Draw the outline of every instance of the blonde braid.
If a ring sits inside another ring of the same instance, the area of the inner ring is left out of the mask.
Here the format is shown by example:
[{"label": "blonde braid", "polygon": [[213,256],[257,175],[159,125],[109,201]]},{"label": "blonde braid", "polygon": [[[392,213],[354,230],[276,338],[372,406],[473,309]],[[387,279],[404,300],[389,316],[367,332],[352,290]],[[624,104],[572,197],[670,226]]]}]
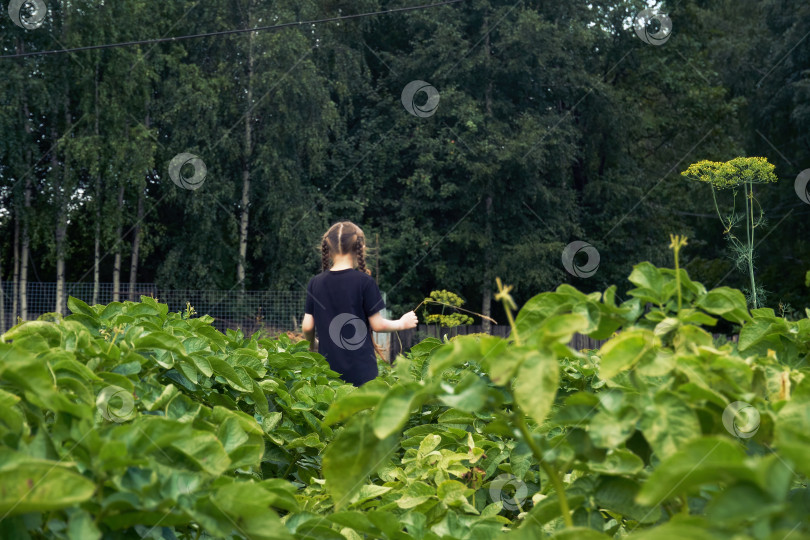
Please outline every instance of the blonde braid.
[{"label": "blonde braid", "polygon": [[364,246],[364,242],[362,238],[358,236],[356,240],[354,245],[354,249],[359,269],[366,274],[371,275],[371,271],[366,268],[365,259]]}]

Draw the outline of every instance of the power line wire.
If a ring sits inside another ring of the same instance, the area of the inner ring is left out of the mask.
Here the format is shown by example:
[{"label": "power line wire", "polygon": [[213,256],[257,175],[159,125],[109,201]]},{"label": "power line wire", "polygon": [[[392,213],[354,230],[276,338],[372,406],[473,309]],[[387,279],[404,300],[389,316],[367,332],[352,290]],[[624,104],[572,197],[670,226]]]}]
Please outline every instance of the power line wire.
[{"label": "power line wire", "polygon": [[284,28],[309,24],[316,24],[388,14],[399,12],[413,11],[427,9],[457,3],[464,0],[447,0],[439,3],[391,9],[384,11],[372,12],[328,18],[324,19],[286,23],[275,25],[244,29],[239,29],[172,37],[135,41],[96,45],[65,49],[48,50],[0,56],[0,60],[42,55],[70,53],[75,52],[147,44],[165,42],[171,42],[189,39],[207,37],[227,35],[257,31],[275,30]]}]

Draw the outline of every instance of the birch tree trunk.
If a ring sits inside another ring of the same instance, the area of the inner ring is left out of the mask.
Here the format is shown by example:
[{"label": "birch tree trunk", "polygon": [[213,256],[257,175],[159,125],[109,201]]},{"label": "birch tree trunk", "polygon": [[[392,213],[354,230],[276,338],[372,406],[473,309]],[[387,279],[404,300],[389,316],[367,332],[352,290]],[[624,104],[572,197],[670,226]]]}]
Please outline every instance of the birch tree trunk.
[{"label": "birch tree trunk", "polygon": [[12,307],[10,319],[13,324],[16,320],[18,309],[18,300],[19,296],[18,291],[19,284],[20,250],[20,226],[21,212],[19,206],[19,201],[15,201],[14,237],[13,254],[13,262],[12,277],[13,281],[11,290],[12,300]]},{"label": "birch tree trunk", "polygon": [[[245,126],[244,156],[243,160],[241,210],[239,244],[239,254],[237,270],[237,279],[241,291],[245,292],[246,259],[248,235],[250,193],[250,171],[252,151],[252,133],[253,81],[254,57],[253,52],[254,32],[250,32],[247,60],[247,110],[244,118]],[[251,5],[248,5],[248,25],[252,24]]]},{"label": "birch tree trunk", "polygon": [[[144,215],[144,207],[145,185],[139,192],[137,211],[137,219],[134,232],[134,236],[132,242],[132,251],[129,282],[129,292],[128,297],[130,301],[135,301],[135,290],[137,278],[137,272],[142,229],[141,225]],[[148,119],[147,126],[148,128]]]},{"label": "birch tree trunk", "polygon": [[[54,311],[63,315],[65,310],[65,249],[67,230],[68,207],[70,186],[70,170],[67,149],[64,157],[62,181],[57,190],[57,201],[58,205],[56,229],[55,233],[57,259],[56,264],[56,299]],[[65,128],[67,134],[70,130],[71,118],[69,110],[69,99],[66,90],[66,108],[65,117],[66,123]]]},{"label": "birch tree trunk", "polygon": [[[100,281],[100,261],[102,201],[102,192],[101,188],[102,180],[101,166],[99,166],[99,171],[95,183],[95,196],[96,208],[95,223],[94,246],[93,287],[92,305],[98,304]],[[94,86],[95,84],[94,100],[95,114],[94,133],[98,141],[99,140],[99,66],[97,61],[95,67]]]},{"label": "birch tree trunk", "polygon": [[[132,252],[130,270],[128,299],[132,301],[136,300],[135,293],[135,289],[137,281],[137,272],[139,261],[139,252],[142,239],[142,224],[144,217],[144,206],[145,192],[148,185],[148,180],[152,172],[147,170],[144,180],[144,184],[139,190],[136,221],[132,243]],[[150,117],[148,111],[144,121],[145,128],[148,131],[150,127]]]},{"label": "birch tree trunk", "polygon": [[54,148],[51,152],[51,169],[54,173],[54,177],[56,214],[54,233],[56,261],[56,300],[54,308],[54,312],[61,312],[62,288],[62,280],[64,277],[64,265],[63,252],[64,230],[62,225],[64,220],[64,200],[63,191],[65,187],[64,177],[60,182],[59,165],[55,143],[58,139],[58,133],[56,128],[51,126],[51,138],[54,143]]},{"label": "birch tree trunk", "polygon": [[125,185],[123,181],[120,182],[119,192],[117,202],[118,202],[117,225],[116,229],[115,252],[113,272],[113,301],[117,302],[120,301],[120,283],[121,261],[122,230],[123,224],[122,213]]},{"label": "birch tree trunk", "polygon": [[[57,206],[57,219],[55,231],[56,253],[56,285],[55,312],[64,315],[65,299],[65,248],[67,231],[68,205],[70,198],[70,178],[69,151],[66,146],[63,162],[62,181],[57,183],[56,198]],[[70,86],[66,80],[63,94],[64,104],[64,116],[65,120],[64,133],[70,133],[72,120],[70,110]],[[69,25],[69,13],[67,1],[63,1],[60,6],[64,14],[63,24],[61,30],[63,42],[67,43],[67,36]],[[56,166],[58,161],[55,147],[52,154],[53,171],[57,170]],[[53,138],[54,144],[58,139],[58,131],[53,128]]]},{"label": "birch tree trunk", "polygon": [[[65,295],[65,243],[67,228],[67,198],[64,193],[60,193],[58,201],[59,207],[57,215],[57,221],[55,233],[57,262],[56,260],[56,298],[54,311],[64,315]],[[69,172],[67,163],[64,164],[63,184],[60,188],[60,191],[66,190],[68,181]]]},{"label": "birch tree trunk", "polygon": [[28,319],[27,296],[27,282],[28,264],[30,244],[29,228],[28,228],[31,203],[31,185],[30,176],[26,176],[24,195],[24,202],[23,225],[20,264],[20,271],[18,285],[20,306],[19,317],[24,321]]},{"label": "birch tree trunk", "polygon": [[[17,218],[22,220],[22,229],[21,246],[18,259],[17,247],[19,238],[15,242],[15,285],[17,289],[14,293],[14,302],[12,318],[15,324],[18,313],[21,320],[27,320],[27,280],[29,249],[30,245],[29,226],[31,199],[31,179],[29,170],[25,177],[23,210]],[[33,132],[28,106],[27,95],[23,94],[22,98],[23,104],[23,125],[27,135],[31,136]],[[30,147],[26,152],[26,164],[32,164],[32,157]],[[18,54],[24,52],[24,44],[18,38],[17,45]],[[19,220],[15,225],[15,238],[19,232]],[[17,304],[19,298],[19,312]]]}]

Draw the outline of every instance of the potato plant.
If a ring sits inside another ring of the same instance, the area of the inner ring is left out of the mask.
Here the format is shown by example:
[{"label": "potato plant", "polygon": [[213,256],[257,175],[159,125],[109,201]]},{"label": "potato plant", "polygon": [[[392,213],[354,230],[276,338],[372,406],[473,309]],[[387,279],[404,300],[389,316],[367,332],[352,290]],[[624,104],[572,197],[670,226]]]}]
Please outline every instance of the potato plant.
[{"label": "potato plant", "polygon": [[[211,317],[172,312],[153,299],[91,306],[71,297],[68,317],[20,323],[0,338],[0,538],[116,539],[120,538],[395,539],[435,540],[513,538],[723,538],[767,540],[809,538],[810,381],[806,378],[810,341],[810,318],[788,320],[763,307],[749,311],[741,291],[724,287],[708,291],[685,272],[640,263],[631,272],[629,299],[617,305],[615,287],[588,295],[567,284],[533,297],[514,315],[508,287],[498,286],[512,329],[510,337],[460,336],[448,342],[427,338],[360,389],[342,383],[307,343],[214,330]],[[739,342],[714,340],[708,330],[721,318],[739,327]],[[608,340],[599,350],[575,351],[566,346],[576,332]]]}]

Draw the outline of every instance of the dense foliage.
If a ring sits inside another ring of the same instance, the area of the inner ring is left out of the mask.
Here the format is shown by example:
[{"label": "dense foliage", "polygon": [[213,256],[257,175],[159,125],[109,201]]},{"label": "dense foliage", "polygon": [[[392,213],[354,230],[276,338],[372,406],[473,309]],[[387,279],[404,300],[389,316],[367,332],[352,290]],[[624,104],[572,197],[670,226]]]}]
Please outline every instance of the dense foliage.
[{"label": "dense foliage", "polygon": [[[71,298],[72,315],[18,324],[0,339],[0,535],[4,538],[143,538],[492,539],[507,531],[512,538],[723,538],[767,540],[808,538],[810,412],[810,318],[788,320],[765,308],[748,311],[742,292],[725,287],[708,290],[686,273],[641,262],[633,268],[629,301],[615,303],[615,287],[588,295],[566,284],[531,298],[512,319],[510,288],[498,290],[513,328],[510,337],[460,336],[449,342],[428,338],[361,389],[342,384],[307,343],[215,331],[210,317],[174,312],[152,299],[92,306]],[[721,318],[739,327],[739,341],[720,342],[705,331]],[[566,346],[575,331],[608,341],[598,350],[575,351]]]}]

